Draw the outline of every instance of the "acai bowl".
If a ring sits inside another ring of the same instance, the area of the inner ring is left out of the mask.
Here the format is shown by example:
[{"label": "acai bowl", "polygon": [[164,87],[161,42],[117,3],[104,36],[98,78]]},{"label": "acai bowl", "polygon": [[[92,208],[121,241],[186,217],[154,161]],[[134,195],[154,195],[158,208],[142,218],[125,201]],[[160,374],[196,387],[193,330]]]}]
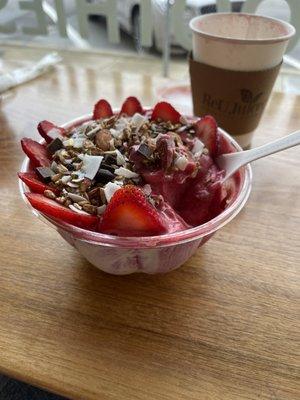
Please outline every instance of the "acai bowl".
[{"label": "acai bowl", "polygon": [[236,216],[246,203],[251,190],[251,169],[249,165],[242,168],[228,180],[222,181],[225,171],[221,171],[216,164],[217,155],[241,150],[240,146],[228,134],[218,127],[212,116],[206,116],[202,118],[182,116],[169,103],[161,102],[151,109],[144,109],[136,98],[131,97],[125,100],[121,109],[113,111],[105,100],[100,100],[95,106],[93,114],[81,116],[59,127],[47,121],[42,121],[37,128],[43,139],[40,143],[27,139],[22,139],[22,147],[28,157],[24,160],[20,174],[20,189],[23,197],[35,215],[57,230],[59,234],[93,265],[105,272],[120,275],[141,272],[152,274],[167,272],[179,267],[187,260],[218,230]]}]

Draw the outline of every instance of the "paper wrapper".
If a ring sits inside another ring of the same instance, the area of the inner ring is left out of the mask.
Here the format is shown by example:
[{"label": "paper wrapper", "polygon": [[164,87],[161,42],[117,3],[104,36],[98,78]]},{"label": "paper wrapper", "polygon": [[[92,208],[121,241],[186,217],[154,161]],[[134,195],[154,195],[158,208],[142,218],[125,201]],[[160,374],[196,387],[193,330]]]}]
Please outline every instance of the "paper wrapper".
[{"label": "paper wrapper", "polygon": [[254,71],[235,71],[218,68],[202,63],[194,61],[190,55],[189,62],[191,83],[194,112],[196,116],[212,115],[216,118],[218,125],[232,135],[241,135],[246,134],[252,131],[257,127],[271,92],[282,63],[268,70]]},{"label": "paper wrapper", "polygon": [[43,74],[49,70],[55,65],[63,59],[56,53],[50,53],[44,57],[37,63],[27,67],[17,69],[11,72],[4,74],[0,76],[0,93],[2,93],[9,89],[34,79]]}]

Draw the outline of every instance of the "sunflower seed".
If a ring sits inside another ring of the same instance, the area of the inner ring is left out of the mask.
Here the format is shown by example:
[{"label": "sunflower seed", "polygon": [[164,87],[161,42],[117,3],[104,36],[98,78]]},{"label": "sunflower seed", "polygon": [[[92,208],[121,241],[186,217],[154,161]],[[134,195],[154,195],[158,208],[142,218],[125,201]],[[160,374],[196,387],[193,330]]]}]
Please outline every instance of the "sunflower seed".
[{"label": "sunflower seed", "polygon": [[86,199],[83,197],[79,195],[71,193],[68,193],[68,197],[76,203],[82,202],[82,201],[86,202]]},{"label": "sunflower seed", "polygon": [[54,175],[51,177],[52,182],[57,183],[55,182],[59,181],[62,175],[59,173]]},{"label": "sunflower seed", "polygon": [[91,214],[97,214],[97,206],[94,206],[90,204],[86,204],[82,206],[82,209],[87,212]]},{"label": "sunflower seed", "polygon": [[62,164],[58,164],[57,168],[58,172],[64,174],[68,174],[70,173],[68,169],[63,165]]},{"label": "sunflower seed", "polygon": [[97,126],[86,133],[86,136],[90,139],[94,137],[97,132],[101,129],[101,126],[97,125],[99,126]]},{"label": "sunflower seed", "polygon": [[44,193],[45,196],[51,199],[56,199],[56,195],[50,190],[45,190]]},{"label": "sunflower seed", "polygon": [[83,207],[85,205],[90,204],[90,202],[86,199],[83,201],[79,201],[78,204]]},{"label": "sunflower seed", "polygon": [[106,203],[106,198],[105,193],[103,188],[99,188],[101,202],[104,204]]},{"label": "sunflower seed", "polygon": [[61,178],[61,182],[65,185],[66,184],[71,180],[71,176],[70,175],[66,175]]},{"label": "sunflower seed", "polygon": [[89,149],[94,147],[94,144],[91,140],[87,139],[86,139],[83,146],[85,149]]},{"label": "sunflower seed", "polygon": [[68,186],[72,188],[77,188],[80,186],[77,184],[72,182],[68,182],[67,185]]},{"label": "sunflower seed", "polygon": [[74,211],[80,214],[89,214],[87,213],[86,212],[81,210],[77,208],[73,205],[71,205],[73,204],[69,205],[69,208]]},{"label": "sunflower seed", "polygon": [[190,127],[186,125],[185,125],[183,126],[182,126],[176,130],[176,133],[181,133],[188,129]]}]

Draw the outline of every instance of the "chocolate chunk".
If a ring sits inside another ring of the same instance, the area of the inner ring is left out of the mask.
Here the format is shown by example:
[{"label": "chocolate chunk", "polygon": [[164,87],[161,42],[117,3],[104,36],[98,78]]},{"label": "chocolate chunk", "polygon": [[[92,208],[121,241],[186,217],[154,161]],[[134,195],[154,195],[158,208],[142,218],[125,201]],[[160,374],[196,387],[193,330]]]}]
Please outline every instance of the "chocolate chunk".
[{"label": "chocolate chunk", "polygon": [[76,169],[76,167],[72,164],[67,164],[66,166],[69,171],[75,171]]},{"label": "chocolate chunk", "polygon": [[148,159],[150,159],[151,154],[151,150],[147,144],[143,143],[138,147],[137,152],[143,156],[144,157]]},{"label": "chocolate chunk", "polygon": [[108,165],[112,165],[117,164],[117,158],[116,154],[106,154],[104,157],[103,162]]},{"label": "chocolate chunk", "polygon": [[100,168],[97,173],[94,179],[96,180],[94,181],[105,184],[113,180],[116,176],[115,174],[108,170],[103,168]]},{"label": "chocolate chunk", "polygon": [[37,173],[40,178],[45,182],[51,182],[51,177],[56,174],[49,168],[45,167],[37,167],[36,170]]},{"label": "chocolate chunk", "polygon": [[121,146],[117,148],[119,149],[117,150],[119,150],[121,154],[123,154],[127,151],[128,147],[128,143],[127,142],[123,142]]},{"label": "chocolate chunk", "polygon": [[113,166],[106,164],[102,162],[101,164],[101,168],[109,171],[112,173],[114,173],[115,168]]},{"label": "chocolate chunk", "polygon": [[63,143],[61,139],[57,137],[47,146],[47,150],[52,154],[54,154],[56,151],[61,149],[62,147],[63,149]]}]

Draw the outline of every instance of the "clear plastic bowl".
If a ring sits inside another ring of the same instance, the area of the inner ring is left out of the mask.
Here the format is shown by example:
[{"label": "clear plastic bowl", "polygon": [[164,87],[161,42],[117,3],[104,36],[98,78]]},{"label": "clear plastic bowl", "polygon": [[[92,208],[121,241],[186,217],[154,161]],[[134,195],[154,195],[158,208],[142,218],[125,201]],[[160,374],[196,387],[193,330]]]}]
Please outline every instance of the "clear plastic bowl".
[{"label": "clear plastic bowl", "polygon": [[[19,182],[20,191],[24,200],[36,216],[53,228],[71,245],[77,249],[81,255],[97,268],[110,274],[123,275],[139,272],[151,274],[164,273],[176,269],[184,263],[218,230],[224,226],[236,216],[244,206],[249,196],[251,190],[252,172],[249,164],[239,171],[239,186],[232,201],[221,214],[204,224],[184,231],[174,233],[148,237],[119,237],[86,230],[79,228],[64,222],[47,217],[32,208],[24,194],[28,189],[22,181]],[[78,125],[90,119],[92,115],[86,115],[66,123],[63,127],[68,128]],[[238,151],[242,150],[235,140],[223,130],[219,129],[220,134],[230,143],[234,150]],[[27,172],[29,168],[29,159],[25,158],[21,168],[21,172]]]}]

